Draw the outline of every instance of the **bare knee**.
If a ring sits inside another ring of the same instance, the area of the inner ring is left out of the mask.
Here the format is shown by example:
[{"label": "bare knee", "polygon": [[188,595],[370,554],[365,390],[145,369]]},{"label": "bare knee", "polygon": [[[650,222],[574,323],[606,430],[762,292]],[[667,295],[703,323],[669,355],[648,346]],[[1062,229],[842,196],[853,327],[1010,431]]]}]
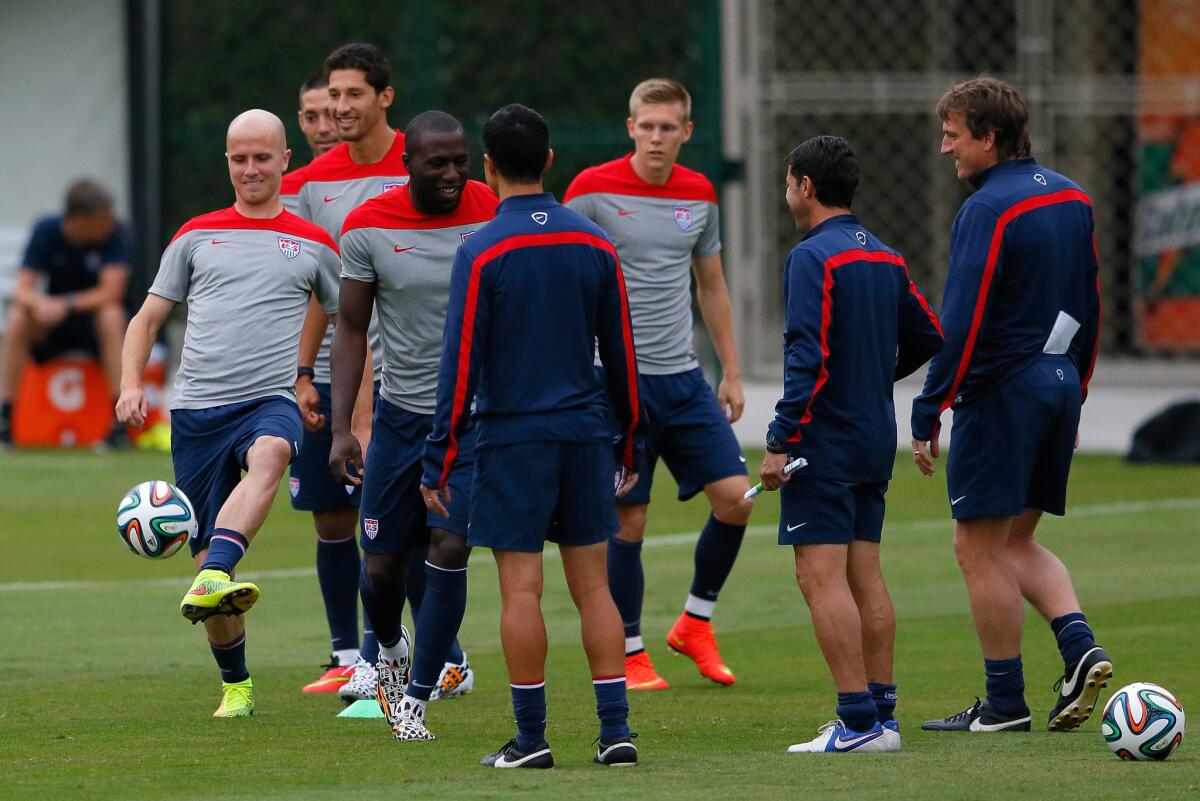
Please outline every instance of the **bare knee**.
[{"label": "bare knee", "polygon": [[406,560],[402,554],[366,554],[363,563],[363,569],[371,586],[376,589],[392,586],[395,582],[402,581],[406,570]]},{"label": "bare knee", "polygon": [[97,308],[94,312],[94,322],[97,332],[102,336],[123,336],[127,320],[125,311],[120,303],[105,303]]},{"label": "bare knee", "polygon": [[339,542],[354,538],[358,519],[358,510],[352,507],[330,511],[317,511],[313,512],[314,525],[318,538],[323,541],[332,542]]},{"label": "bare knee", "polygon": [[460,570],[467,567],[469,557],[471,549],[468,545],[465,537],[444,529],[436,528],[431,531],[431,540],[426,558],[428,562],[434,566],[450,570]]},{"label": "bare knee", "polygon": [[647,506],[643,504],[625,505],[617,505],[617,516],[620,528],[617,535],[618,539],[630,542],[639,542],[643,541],[647,517]]},{"label": "bare knee", "polygon": [[291,460],[293,444],[277,436],[263,436],[256,440],[247,454],[246,458],[248,471],[269,476],[274,475],[277,481]]}]

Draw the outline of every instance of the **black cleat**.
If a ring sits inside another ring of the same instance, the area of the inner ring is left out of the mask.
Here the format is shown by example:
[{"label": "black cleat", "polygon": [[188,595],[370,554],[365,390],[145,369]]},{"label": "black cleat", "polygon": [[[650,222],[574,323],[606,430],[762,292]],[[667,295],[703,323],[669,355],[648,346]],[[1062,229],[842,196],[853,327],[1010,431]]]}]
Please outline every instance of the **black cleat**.
[{"label": "black cleat", "polygon": [[1108,656],[1101,647],[1093,647],[1073,666],[1068,668],[1055,684],[1057,701],[1048,718],[1048,730],[1053,731],[1067,731],[1078,727],[1088,719],[1098,700],[1101,691],[1113,676],[1113,666]]},{"label": "black cleat", "polygon": [[929,731],[962,731],[979,732],[1030,731],[1031,715],[1027,709],[1021,717],[1004,717],[993,711],[987,701],[980,701],[977,697],[975,704],[967,709],[943,719],[926,721],[920,728]]},{"label": "black cleat", "polygon": [[599,764],[617,767],[636,766],[638,759],[638,750],[632,741],[632,737],[637,735],[626,738],[619,738],[608,744],[599,741],[594,761]]},{"label": "black cleat", "polygon": [[524,768],[547,769],[554,767],[554,761],[549,746],[545,741],[541,743],[528,753],[519,751],[515,737],[509,741],[495,753],[487,755],[481,760],[480,764],[486,767],[503,768]]}]

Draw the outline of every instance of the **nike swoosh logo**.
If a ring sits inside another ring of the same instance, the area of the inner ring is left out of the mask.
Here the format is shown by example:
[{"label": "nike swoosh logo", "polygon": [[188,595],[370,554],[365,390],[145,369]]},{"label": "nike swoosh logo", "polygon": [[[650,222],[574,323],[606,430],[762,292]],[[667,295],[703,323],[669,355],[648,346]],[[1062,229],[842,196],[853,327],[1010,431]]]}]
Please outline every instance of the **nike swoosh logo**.
[{"label": "nike swoosh logo", "polygon": [[617,214],[621,217],[626,217],[635,215],[637,211],[631,211],[619,209]]},{"label": "nike swoosh logo", "polygon": [[881,736],[882,732],[873,732],[848,739],[842,739],[839,737],[836,741],[835,747],[839,750],[851,750],[856,747]]},{"label": "nike swoosh logo", "polygon": [[955,505],[966,497],[964,494],[964,496],[960,496],[959,498],[951,500],[951,505],[953,506]]},{"label": "nike swoosh logo", "polygon": [[977,718],[971,722],[969,730],[977,732],[993,732],[1000,731],[1021,723],[1029,721],[1031,717],[1027,717],[996,724],[984,724]]},{"label": "nike swoosh logo", "polygon": [[401,253],[409,251],[415,248],[415,246],[406,247],[394,246],[394,253]]},{"label": "nike swoosh logo", "polygon": [[786,527],[788,532],[790,532],[804,526],[808,523],[804,522],[804,523],[792,525],[789,525]]},{"label": "nike swoosh logo", "polygon": [[227,240],[218,240],[214,239],[210,241],[212,245],[218,245],[227,244],[231,241]]},{"label": "nike swoosh logo", "polygon": [[743,455],[739,455],[739,459],[741,463],[745,464],[746,463],[746,459]]},{"label": "nike swoosh logo", "polygon": [[339,195],[330,197],[331,196],[323,196],[323,200],[326,204],[334,201],[338,199],[342,196],[340,193]]},{"label": "nike swoosh logo", "polygon": [[1074,693],[1075,686],[1083,670],[1086,657],[1095,649],[1090,649],[1078,662],[1074,673],[1071,677],[1069,682],[1064,682],[1061,688],[1060,697],[1068,697]]}]

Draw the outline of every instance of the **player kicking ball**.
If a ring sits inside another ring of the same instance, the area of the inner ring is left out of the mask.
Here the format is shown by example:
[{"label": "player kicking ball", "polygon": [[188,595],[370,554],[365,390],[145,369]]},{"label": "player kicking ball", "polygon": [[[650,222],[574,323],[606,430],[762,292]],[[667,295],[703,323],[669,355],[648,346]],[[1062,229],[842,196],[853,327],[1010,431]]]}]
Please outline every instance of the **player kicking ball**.
[{"label": "player kicking ball", "polygon": [[[786,201],[802,239],[788,256],[784,276],[786,307],[784,395],[766,435],[767,452],[760,473],[764,489],[781,488],[780,544],[793,546],[798,584],[811,610],[813,629],[837,688],[836,719],[822,727],[815,739],[790,746],[789,752],[852,753],[900,750],[900,731],[894,717],[897,696],[893,673],[895,617],[879,559],[887,487],[895,458],[896,426],[891,384],[922,365],[943,346],[939,322],[911,280],[903,258],[868,231],[850,210],[860,174],[856,158],[845,139],[820,135],[799,145],[787,156]],[[784,466],[799,457],[808,461],[804,470],[785,476]]]},{"label": "player kicking ball", "polygon": [[469,180],[469,153],[464,129],[457,119],[438,110],[417,115],[406,128],[404,162],[411,178],[407,184],[366,201],[347,216],[340,241],[344,258],[339,321],[333,340],[333,440],[329,464],[340,479],[359,483],[346,475],[347,462],[361,468],[363,458],[351,425],[351,410],[359,384],[373,308],[377,308],[384,347],[384,374],[363,476],[362,526],[369,592],[363,593],[365,607],[383,641],[398,633],[405,594],[404,580],[414,559],[426,578],[419,610],[414,612],[417,640],[409,682],[406,668],[381,660],[378,672],[379,700],[397,741],[435,739],[424,724],[426,705],[435,691],[448,685],[438,675],[453,670],[461,688],[469,689],[470,667],[452,652],[467,603],[468,517],[475,460],[473,427],[466,428],[448,481],[453,493],[444,515],[428,510],[420,492],[423,448],[432,426],[452,266],[457,248],[494,216],[497,198],[486,184]]},{"label": "player kicking ball", "polygon": [[[661,456],[677,482],[680,501],[704,491],[712,511],[695,547],[693,580],[683,611],[666,636],[669,648],[692,659],[703,676],[722,685],[733,685],[735,676],[721,657],[711,622],[719,595],[736,559],[752,506],[743,496],[748,488],[745,461],[730,424],[741,417],[744,406],[729,297],[723,274],[716,193],[706,177],[675,162],[692,133],[691,96],[681,84],[664,78],[642,81],[632,92],[627,128],[636,150],[630,155],[583,171],[569,186],[564,203],[605,229],[618,250],[626,277],[638,355],[639,382],[648,417],[647,443],[638,485],[617,503],[620,528],[607,553],[611,591],[624,623],[627,676],[631,690],[668,689],[668,682],[658,674],[643,643],[641,628],[644,582],[641,554],[655,465]],[[704,377],[694,352],[691,283],[694,274],[698,306],[721,363],[722,379],[715,395]]]},{"label": "player kicking ball", "polygon": [[244,615],[260,597],[258,586],[233,579],[234,570],[269,513],[282,475],[299,449],[304,430],[294,397],[300,333],[311,295],[315,293],[327,314],[336,312],[339,258],[336,244],[323,229],[283,210],[279,196],[280,180],[290,158],[282,122],[271,113],[254,109],[237,116],[228,128],[226,157],[235,195],[234,207],[195,217],[180,228],[163,254],[158,274],[140,311],[130,322],[123,346],[121,392],[115,411],[121,423],[141,427],[149,408],[141,380],[156,334],[178,302],[188,303],[187,328],[172,403],[172,455],[176,483],[194,504],[199,528],[189,544],[199,573],[180,603],[184,618],[203,623],[222,678],[223,697],[214,717],[248,717],[254,710],[253,684],[246,666]]},{"label": "player kicking ball", "polygon": [[[552,768],[555,762],[546,739],[545,665],[548,645],[541,605],[544,542],[557,541],[569,592],[580,614],[583,644],[592,674],[600,727],[595,761],[605,765],[636,765],[638,753],[629,729],[620,618],[608,588],[605,566],[606,544],[617,528],[612,496],[626,492],[638,479],[633,472],[641,422],[633,340],[623,279],[615,249],[599,228],[558,203],[542,188],[542,176],[552,163],[547,124],[536,112],[514,103],[495,112],[483,128],[485,175],[501,200],[494,220],[465,241],[455,257],[438,379],[437,410],[425,450],[422,493],[433,512],[445,518],[457,492],[450,481],[475,402],[476,458],[467,544],[491,548],[498,568],[501,597],[501,638],[508,671],[518,734],[481,764],[497,768]],[[602,380],[592,364],[596,346],[605,372]],[[620,425],[614,460],[613,417]]]}]

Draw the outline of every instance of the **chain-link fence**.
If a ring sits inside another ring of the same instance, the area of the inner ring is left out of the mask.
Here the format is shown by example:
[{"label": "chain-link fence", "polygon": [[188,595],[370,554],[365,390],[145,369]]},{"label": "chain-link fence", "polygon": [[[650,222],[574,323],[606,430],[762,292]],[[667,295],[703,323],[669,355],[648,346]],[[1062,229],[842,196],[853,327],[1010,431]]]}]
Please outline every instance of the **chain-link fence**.
[{"label": "chain-link fence", "polygon": [[1200,353],[1200,270],[1191,232],[1200,232],[1200,217],[1179,220],[1155,242],[1134,233],[1140,201],[1145,229],[1148,193],[1167,190],[1159,199],[1167,214],[1183,215],[1189,209],[1186,182],[1200,180],[1200,155],[1189,155],[1188,147],[1200,147],[1200,129],[1195,126],[1200,86],[1200,3],[1190,0],[927,0],[905,4],[891,0],[766,0],[725,3],[727,127],[741,126],[742,135],[727,136],[729,156],[746,160],[747,181],[736,214],[746,228],[736,243],[744,275],[733,275],[748,371],[764,378],[777,378],[782,316],[782,262],[797,237],[783,203],[784,156],[797,143],[820,132],[845,136],[856,150],[864,174],[854,205],[867,226],[906,255],[914,277],[933,299],[941,299],[951,222],[969,189],[955,180],[952,166],[938,154],[941,126],[933,111],[938,97],[954,83],[984,73],[1012,82],[1031,105],[1034,156],[1080,183],[1094,201],[1104,292],[1103,348],[1110,353]]}]

